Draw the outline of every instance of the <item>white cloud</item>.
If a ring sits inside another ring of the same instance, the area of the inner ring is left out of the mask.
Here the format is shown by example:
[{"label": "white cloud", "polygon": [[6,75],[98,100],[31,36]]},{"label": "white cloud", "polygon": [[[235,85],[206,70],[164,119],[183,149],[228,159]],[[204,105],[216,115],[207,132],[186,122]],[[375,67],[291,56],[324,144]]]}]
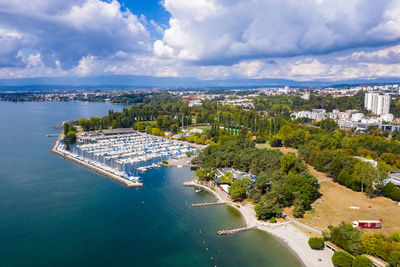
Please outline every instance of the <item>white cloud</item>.
[{"label": "white cloud", "polygon": [[[63,1],[59,0],[5,1],[0,0],[0,40],[4,40],[4,36],[13,36],[14,43],[18,41],[20,45],[12,45],[17,50],[28,49],[41,54],[42,60],[46,66],[54,67],[57,60],[66,70],[76,66],[82,57],[93,55],[100,59],[109,57],[119,51],[127,53],[149,53],[151,49],[150,34],[136,16],[128,10],[121,10],[121,6],[117,0],[105,2],[98,0],[85,0]],[[4,46],[0,46],[0,54],[5,50]]]},{"label": "white cloud", "polygon": [[362,62],[385,63],[400,63],[400,45],[394,45],[396,46],[388,47],[383,49],[379,49],[374,51],[369,52],[361,51],[354,52],[350,55],[343,56],[336,59],[340,62]]},{"label": "white cloud", "polygon": [[301,80],[324,79],[330,80],[400,76],[400,0],[372,0],[368,1],[354,0],[299,0],[165,0],[161,3],[171,15],[168,26],[161,25],[141,14],[135,14],[121,6],[117,0],[102,1],[98,0],[0,0],[0,77],[18,77],[121,74],[184,77],[197,77],[203,79],[246,78],[281,78]]},{"label": "white cloud", "polygon": [[349,0],[324,1],[316,0],[293,1],[289,0],[256,0],[252,1],[244,0],[203,0],[199,1],[175,0],[164,0],[164,7],[171,13],[170,26],[164,32],[163,45],[172,48],[174,57],[185,60],[193,60],[208,64],[224,64],[249,58],[290,56],[325,53],[360,46],[373,46],[387,42],[400,41],[400,20],[398,15],[400,8],[395,0],[389,1],[373,0],[369,1]]},{"label": "white cloud", "polygon": [[86,56],[88,57],[83,57],[79,62],[79,63],[73,70],[74,73],[80,76],[85,76],[102,73],[103,69],[103,65],[101,61],[99,61],[97,57],[93,56]]}]

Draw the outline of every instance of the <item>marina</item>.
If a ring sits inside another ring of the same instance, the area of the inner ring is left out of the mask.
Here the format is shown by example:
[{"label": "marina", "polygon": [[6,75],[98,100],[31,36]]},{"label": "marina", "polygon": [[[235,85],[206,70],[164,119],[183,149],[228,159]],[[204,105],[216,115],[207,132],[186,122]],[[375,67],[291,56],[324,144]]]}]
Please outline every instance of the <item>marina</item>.
[{"label": "marina", "polygon": [[165,160],[176,159],[187,157],[187,153],[194,153],[204,146],[189,143],[184,141],[174,140],[138,132],[132,129],[115,129],[109,130],[82,133],[78,138],[77,144],[72,146],[68,150],[66,145],[61,141],[61,134],[52,150],[57,153],[78,163],[121,182],[130,187],[137,187],[143,185],[140,174],[145,172],[149,169],[161,167],[161,162]]}]

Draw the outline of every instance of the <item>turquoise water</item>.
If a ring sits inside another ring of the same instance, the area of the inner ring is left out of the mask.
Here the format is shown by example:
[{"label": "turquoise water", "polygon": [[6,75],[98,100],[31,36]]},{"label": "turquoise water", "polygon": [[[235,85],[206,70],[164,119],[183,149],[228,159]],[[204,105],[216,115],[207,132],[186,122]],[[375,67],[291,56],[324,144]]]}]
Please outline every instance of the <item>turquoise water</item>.
[{"label": "turquoise water", "polygon": [[299,261],[284,245],[266,233],[253,231],[222,237],[216,236],[215,231],[243,226],[242,218],[235,209],[224,206],[193,208],[187,206],[193,203],[213,201],[213,197],[205,192],[195,193],[193,189],[181,187],[182,181],[191,180],[193,174],[190,169],[163,168],[151,170],[143,174],[144,188],[131,189],[48,152],[55,140],[44,136],[49,133],[57,133],[51,127],[65,120],[83,117],[106,115],[109,109],[121,110],[122,106],[105,103],[20,103],[0,102],[0,266],[300,266]]}]

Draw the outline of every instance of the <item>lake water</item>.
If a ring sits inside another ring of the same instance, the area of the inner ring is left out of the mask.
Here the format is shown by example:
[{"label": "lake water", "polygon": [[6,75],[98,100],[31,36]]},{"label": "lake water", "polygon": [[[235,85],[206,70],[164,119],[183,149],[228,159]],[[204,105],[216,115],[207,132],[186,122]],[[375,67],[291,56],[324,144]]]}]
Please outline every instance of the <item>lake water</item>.
[{"label": "lake water", "polygon": [[121,110],[123,106],[106,103],[59,102],[27,103],[0,102],[0,266],[301,266],[297,257],[278,240],[261,231],[251,231],[223,237],[216,236],[215,231],[243,226],[244,222],[236,210],[226,206],[191,208],[190,203],[213,201],[213,197],[207,193],[195,193],[193,189],[181,187],[182,182],[192,179],[193,173],[190,169],[164,168],[151,170],[142,175],[144,187],[136,189],[130,189],[118,183],[75,164],[49,152],[55,138],[44,137],[49,133],[57,133],[52,127],[66,120],[84,117],[107,115],[108,109]]}]

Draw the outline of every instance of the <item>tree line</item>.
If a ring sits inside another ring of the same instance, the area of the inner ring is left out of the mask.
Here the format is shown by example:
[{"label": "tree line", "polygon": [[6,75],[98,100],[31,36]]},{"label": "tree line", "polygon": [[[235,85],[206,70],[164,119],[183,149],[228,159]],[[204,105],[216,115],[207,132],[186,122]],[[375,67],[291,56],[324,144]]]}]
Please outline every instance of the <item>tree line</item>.
[{"label": "tree line", "polygon": [[400,266],[400,235],[398,232],[394,232],[388,236],[376,233],[374,234],[364,234],[359,228],[355,228],[350,224],[343,222],[334,228],[331,224],[329,227],[329,231],[323,233],[324,239],[330,241],[339,247],[351,254],[351,255],[344,252],[338,253],[335,252],[336,258],[334,254],[333,263],[337,266],[352,266],[353,257],[350,255],[358,256],[364,254],[368,254],[382,259],[388,262],[392,266]]}]

